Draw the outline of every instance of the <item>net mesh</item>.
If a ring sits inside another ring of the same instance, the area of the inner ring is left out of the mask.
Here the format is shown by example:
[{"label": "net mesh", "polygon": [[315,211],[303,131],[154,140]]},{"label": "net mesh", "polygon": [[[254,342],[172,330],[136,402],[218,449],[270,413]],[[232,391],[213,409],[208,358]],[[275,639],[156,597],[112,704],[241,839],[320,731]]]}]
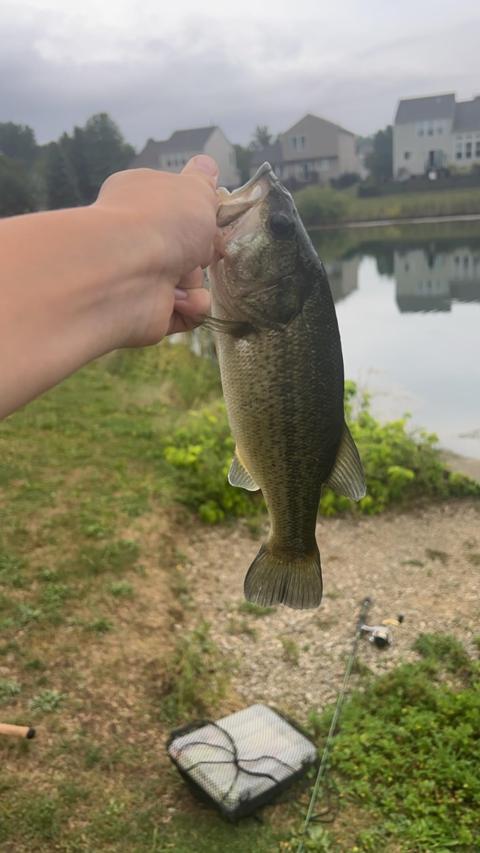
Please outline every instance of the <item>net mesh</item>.
[{"label": "net mesh", "polygon": [[296,727],[277,712],[261,704],[256,704],[214,722],[203,722],[173,733],[167,747],[169,755],[184,777],[210,801],[226,815],[233,818],[248,814],[272,799],[289,784],[303,775],[316,760],[316,748]]}]

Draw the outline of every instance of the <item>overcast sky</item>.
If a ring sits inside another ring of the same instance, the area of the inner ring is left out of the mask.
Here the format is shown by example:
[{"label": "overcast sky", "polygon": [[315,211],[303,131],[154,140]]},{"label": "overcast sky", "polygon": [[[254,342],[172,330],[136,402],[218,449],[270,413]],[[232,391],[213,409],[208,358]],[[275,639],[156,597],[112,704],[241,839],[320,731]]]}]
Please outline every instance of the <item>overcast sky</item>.
[{"label": "overcast sky", "polygon": [[280,0],[273,2],[254,0],[126,0],[0,0],[0,120],[31,124],[42,143],[58,137],[96,112],[106,111],[117,121],[126,138],[139,149],[148,137],[167,138],[174,129],[219,123],[232,142],[247,143],[256,124],[268,124],[274,134],[285,129],[308,111],[339,123],[356,133],[368,134],[391,122],[399,97],[455,91],[462,100],[480,93],[480,2],[471,0],[340,0]]}]

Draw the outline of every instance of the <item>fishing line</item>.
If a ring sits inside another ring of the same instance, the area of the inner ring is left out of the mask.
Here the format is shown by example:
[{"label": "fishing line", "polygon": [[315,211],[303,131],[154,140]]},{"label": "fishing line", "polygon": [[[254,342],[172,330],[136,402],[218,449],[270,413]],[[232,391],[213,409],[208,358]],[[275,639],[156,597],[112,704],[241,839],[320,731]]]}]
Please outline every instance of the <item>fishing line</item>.
[{"label": "fishing line", "polygon": [[337,697],[337,701],[322,755],[320,765],[317,773],[299,843],[296,853],[304,853],[305,848],[304,841],[309,825],[317,817],[314,812],[321,786],[328,768],[328,762],[337,726],[343,707],[347,691],[348,684],[356,657],[359,642],[362,635],[362,629],[365,624],[368,611],[372,604],[372,599],[366,596],[361,605],[351,651],[347,663],[342,684]]}]

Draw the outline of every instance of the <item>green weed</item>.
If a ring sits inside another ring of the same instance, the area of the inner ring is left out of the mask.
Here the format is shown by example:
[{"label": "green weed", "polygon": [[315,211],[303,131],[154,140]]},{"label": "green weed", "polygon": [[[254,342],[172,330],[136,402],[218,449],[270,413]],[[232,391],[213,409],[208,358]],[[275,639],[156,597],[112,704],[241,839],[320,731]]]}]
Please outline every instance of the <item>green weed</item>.
[{"label": "green weed", "polygon": [[449,560],[449,556],[446,552],[439,550],[428,548],[426,548],[425,551],[427,558],[433,561],[437,561],[442,563],[442,565],[447,565]]},{"label": "green weed", "polygon": [[258,619],[276,612],[276,608],[268,606],[266,607],[245,600],[240,604],[238,608],[239,612],[254,616]]},{"label": "green weed", "polygon": [[192,717],[200,717],[212,712],[217,706],[225,694],[227,685],[227,670],[218,650],[209,635],[209,627],[207,623],[203,623],[190,633],[179,638],[174,652],[168,664],[161,705],[161,716],[167,723],[178,723]]},{"label": "green weed", "polygon": [[12,679],[8,679],[0,678],[0,705],[8,703],[11,699],[20,693],[21,687],[19,683]]},{"label": "green weed", "polygon": [[65,697],[65,695],[56,690],[46,689],[31,699],[30,704],[31,711],[37,711],[43,713],[50,713],[57,710],[60,706]]},{"label": "green weed", "polygon": [[102,634],[107,633],[111,631],[113,627],[113,623],[105,617],[99,617],[89,622],[85,625],[85,629],[98,634]]},{"label": "green weed", "polygon": [[109,591],[115,598],[119,598],[130,599],[134,597],[134,591],[132,585],[128,581],[122,580],[112,582],[109,586]]},{"label": "green weed", "polygon": [[255,641],[257,638],[257,633],[256,629],[251,626],[246,619],[240,620],[232,618],[229,621],[227,628],[228,632],[233,635],[240,635],[242,634],[249,637]]},{"label": "green weed", "polygon": [[281,641],[283,652],[283,656],[286,661],[291,664],[295,666],[299,665],[299,657],[300,651],[297,642],[291,638],[287,637],[281,637]]}]

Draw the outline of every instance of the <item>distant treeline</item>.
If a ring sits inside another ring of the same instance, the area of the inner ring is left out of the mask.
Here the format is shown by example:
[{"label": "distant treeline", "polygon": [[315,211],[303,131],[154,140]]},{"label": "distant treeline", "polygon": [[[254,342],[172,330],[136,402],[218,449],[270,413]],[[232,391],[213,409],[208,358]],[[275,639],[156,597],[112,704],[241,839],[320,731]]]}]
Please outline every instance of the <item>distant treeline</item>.
[{"label": "distant treeline", "polygon": [[64,133],[57,141],[38,146],[32,128],[10,122],[0,124],[0,217],[38,210],[77,206],[93,202],[104,179],[113,172],[127,167],[135,153],[134,148],[125,141],[117,125],[106,113],[99,113],[89,118],[83,127],[75,127],[71,135]]}]

